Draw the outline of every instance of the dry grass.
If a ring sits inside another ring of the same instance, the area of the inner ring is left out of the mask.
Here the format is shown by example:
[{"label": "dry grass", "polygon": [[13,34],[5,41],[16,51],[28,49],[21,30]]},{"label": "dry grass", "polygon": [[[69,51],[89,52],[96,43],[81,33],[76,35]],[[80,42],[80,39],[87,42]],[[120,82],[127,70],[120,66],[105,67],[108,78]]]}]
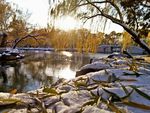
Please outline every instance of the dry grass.
[{"label": "dry grass", "polygon": [[146,62],[150,63],[150,56],[143,56],[143,58],[144,58]]}]

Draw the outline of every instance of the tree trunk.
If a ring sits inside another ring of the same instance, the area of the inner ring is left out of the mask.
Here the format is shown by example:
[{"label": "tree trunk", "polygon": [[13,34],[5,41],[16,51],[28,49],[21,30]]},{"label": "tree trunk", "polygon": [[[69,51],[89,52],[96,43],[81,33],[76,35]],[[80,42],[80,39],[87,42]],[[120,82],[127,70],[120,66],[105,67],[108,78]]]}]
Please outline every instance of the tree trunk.
[{"label": "tree trunk", "polygon": [[140,40],[140,37],[137,32],[134,31],[127,26],[124,22],[117,19],[109,15],[102,13],[101,15],[111,20],[112,22],[117,24],[121,26],[131,35],[134,42],[136,43],[142,48],[149,54],[150,54],[150,49],[147,44]]},{"label": "tree trunk", "polygon": [[21,38],[16,41],[15,42],[12,48],[15,49],[18,44],[23,40],[29,38],[31,38],[35,39],[36,42],[40,45],[39,41],[35,38],[41,35],[31,35],[29,34]]},{"label": "tree trunk", "polygon": [[7,35],[6,33],[2,33],[1,38],[0,47],[6,47]]},{"label": "tree trunk", "polygon": [[142,48],[149,54],[150,54],[150,49],[147,44],[140,40],[140,35],[139,37],[138,33],[135,32],[126,26],[123,25],[122,27],[131,35],[132,35],[132,38],[135,43],[136,43]]},{"label": "tree trunk", "polygon": [[138,38],[132,37],[132,38],[134,41],[135,42],[142,48],[149,54],[150,54],[150,48],[146,45],[148,44],[146,44]]}]

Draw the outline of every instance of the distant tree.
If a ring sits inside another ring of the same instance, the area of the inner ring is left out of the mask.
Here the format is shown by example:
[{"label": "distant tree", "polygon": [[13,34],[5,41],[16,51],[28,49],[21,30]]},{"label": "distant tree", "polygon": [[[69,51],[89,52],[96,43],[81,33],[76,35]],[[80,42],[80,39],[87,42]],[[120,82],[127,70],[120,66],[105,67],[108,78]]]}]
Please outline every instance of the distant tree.
[{"label": "distant tree", "polygon": [[11,23],[13,16],[14,18],[14,12],[11,7],[7,2],[4,1],[6,0],[0,0],[0,31],[5,32],[7,32],[9,29],[10,21]]},{"label": "distant tree", "polygon": [[117,40],[117,33],[114,31],[110,32],[109,34],[105,34],[105,37],[103,41],[104,44],[112,44],[110,45],[114,44],[117,44],[119,39],[119,37]]},{"label": "distant tree", "polygon": [[77,36],[76,47],[79,52],[81,52],[85,51],[85,48],[87,52],[88,50],[88,49],[86,45],[88,43],[87,40],[88,36],[89,38],[90,32],[86,29],[81,29],[77,30],[76,34],[77,32]]},{"label": "distant tree", "polygon": [[100,32],[96,33],[97,37],[99,40],[99,45],[102,44],[103,44],[104,40],[104,33]]},{"label": "distant tree", "polygon": [[99,37],[95,34],[89,34],[86,40],[85,47],[86,52],[90,52],[94,53],[98,50],[97,49],[101,42],[101,38]]},{"label": "distant tree", "polygon": [[122,46],[122,51],[128,48],[132,43],[131,35],[127,32],[123,32]]},{"label": "distant tree", "polygon": [[[34,35],[38,35],[37,40],[36,42],[39,42],[37,43],[35,43],[35,40],[33,38],[29,40],[30,39],[27,39],[28,43],[31,43],[31,45],[39,46],[43,47],[48,46],[50,45],[49,38],[50,38],[49,35],[50,34],[49,30],[46,29],[46,28],[43,28],[39,29],[34,29],[30,34]],[[31,42],[31,40],[32,40],[32,41]]]},{"label": "distant tree", "polygon": [[67,32],[62,30],[56,29],[52,29],[50,33],[49,32],[49,36],[48,39],[50,44],[51,42],[51,47],[53,47],[58,50],[62,50],[68,48],[72,48],[77,49],[78,52],[96,52],[96,50],[98,46],[102,41],[103,37],[104,34],[100,32],[96,34],[92,34],[89,30],[85,29],[81,29],[69,31]]},{"label": "distant tree", "polygon": [[149,32],[146,38],[147,40],[148,45],[150,46],[150,32]]},{"label": "distant tree", "polygon": [[150,54],[150,49],[141,39],[143,33],[140,31],[147,31],[150,27],[150,1],[148,0],[63,0],[59,2],[57,0],[53,0],[55,1],[52,3],[56,3],[55,8],[54,6],[52,7],[51,8],[50,14],[54,16],[55,18],[60,16],[69,14],[71,15],[75,15],[78,17],[85,17],[83,18],[87,20],[86,21],[90,19],[92,20],[91,22],[95,23],[95,26],[102,22],[101,20],[106,19],[108,19],[117,24],[121,26],[130,34],[132,39]]},{"label": "distant tree", "polygon": [[0,47],[5,47],[6,45],[7,39],[6,32],[8,31],[10,23],[14,15],[14,13],[9,4],[4,1],[6,0],[0,0],[0,33],[1,31],[3,35],[0,37]]},{"label": "distant tree", "polygon": [[49,40],[51,44],[51,46],[58,50],[64,50],[65,48],[69,48],[70,46],[70,34],[62,30],[56,29],[52,29],[49,36],[50,39]]},{"label": "distant tree", "polygon": [[75,48],[76,48],[78,52],[92,52],[92,53],[96,52],[97,48],[99,45],[100,44],[101,44],[103,38],[101,37],[103,37],[103,33],[100,33],[100,32],[96,34],[92,34],[89,30],[85,29],[78,29],[76,32],[76,34],[74,38],[75,38],[75,46],[76,44]]},{"label": "distant tree", "polygon": [[15,16],[14,16],[12,21],[9,26],[10,31],[9,31],[11,36],[15,39],[18,38],[22,37],[28,34],[28,29],[26,21],[23,17],[18,18]]},{"label": "distant tree", "polygon": [[16,8],[12,8],[10,4],[4,0],[0,0],[0,31],[7,34],[9,36],[7,37],[1,37],[1,41],[0,39],[1,45],[0,44],[1,48],[3,45],[3,47],[7,46],[8,41],[9,42],[14,43],[12,42],[18,38],[24,37],[24,36],[28,34],[28,28],[27,19],[29,15],[25,14],[25,16],[22,11]]}]

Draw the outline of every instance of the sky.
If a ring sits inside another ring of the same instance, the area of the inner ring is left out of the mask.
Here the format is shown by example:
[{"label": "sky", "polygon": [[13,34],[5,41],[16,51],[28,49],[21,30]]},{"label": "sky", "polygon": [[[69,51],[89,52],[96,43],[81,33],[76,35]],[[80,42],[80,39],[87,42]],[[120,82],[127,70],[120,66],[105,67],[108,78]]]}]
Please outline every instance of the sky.
[{"label": "sky", "polygon": [[22,10],[26,12],[27,11],[32,14],[29,19],[28,21],[33,24],[37,24],[38,26],[45,27],[47,26],[48,16],[48,9],[49,7],[48,0],[6,0],[9,2],[17,4],[19,8],[23,9]]},{"label": "sky", "polygon": [[[48,19],[48,14],[49,4],[49,0],[6,0],[6,1],[17,4],[19,8],[20,8],[25,12],[27,11],[32,14],[31,15],[28,21],[28,22],[34,24],[32,25],[37,25],[39,27],[47,27]],[[56,26],[65,30],[76,28],[79,28],[77,27],[69,26],[72,25],[77,25],[78,22],[77,22],[73,24],[72,23],[76,21],[72,19],[67,20],[68,18],[68,17],[65,19],[61,20],[57,22],[56,21]],[[123,30],[123,28],[118,25],[114,24],[110,24],[112,25],[106,26],[106,31],[104,32],[109,33],[112,31],[122,32]],[[71,20],[70,21],[70,22],[67,21]]]}]

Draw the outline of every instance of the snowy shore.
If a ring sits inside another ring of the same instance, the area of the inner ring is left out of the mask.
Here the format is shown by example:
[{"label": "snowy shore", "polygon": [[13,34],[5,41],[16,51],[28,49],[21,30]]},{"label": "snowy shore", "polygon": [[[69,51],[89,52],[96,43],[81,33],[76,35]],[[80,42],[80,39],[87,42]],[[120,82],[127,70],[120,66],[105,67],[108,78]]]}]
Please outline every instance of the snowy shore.
[{"label": "snowy shore", "polygon": [[119,113],[149,113],[150,111],[150,69],[150,64],[142,60],[137,60],[126,58],[103,58],[94,60],[91,64],[84,65],[79,71],[85,73],[77,73],[77,77],[73,80],[69,80],[59,79],[56,83],[44,88],[39,89],[36,91],[31,91],[27,93],[14,94],[12,93],[0,93],[0,112],[15,113],[21,113],[19,112],[25,113],[29,112],[36,113],[110,113],[114,112]]}]

